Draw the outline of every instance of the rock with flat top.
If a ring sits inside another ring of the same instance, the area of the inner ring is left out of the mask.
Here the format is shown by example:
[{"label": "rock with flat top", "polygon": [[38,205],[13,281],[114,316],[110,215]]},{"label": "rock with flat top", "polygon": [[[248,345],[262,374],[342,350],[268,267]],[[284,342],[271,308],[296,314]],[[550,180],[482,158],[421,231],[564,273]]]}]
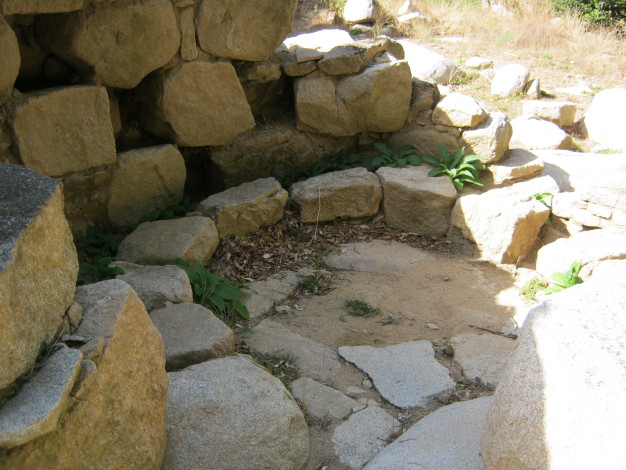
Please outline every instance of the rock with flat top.
[{"label": "rock with flat top", "polygon": [[492,174],[493,178],[494,184],[499,185],[510,183],[519,180],[535,175],[543,170],[545,166],[542,160],[532,152],[524,149],[509,149],[502,160],[488,166],[487,170]]},{"label": "rock with flat top", "polygon": [[292,382],[291,389],[294,396],[302,405],[306,413],[311,416],[321,419],[330,418],[337,420],[343,419],[351,413],[353,408],[359,404],[359,402],[334,389],[306,377],[302,377]]},{"label": "rock with flat top", "polygon": [[243,303],[247,308],[251,318],[257,318],[270,311],[271,307],[277,302],[284,300],[294,292],[299,282],[299,277],[294,271],[284,271],[276,274],[264,280],[254,281],[247,285],[248,289],[244,291]]},{"label": "rock with flat top", "polygon": [[432,116],[432,123],[454,127],[468,127],[473,128],[480,124],[487,116],[485,110],[478,104],[474,98],[460,93],[453,92],[448,94],[439,101],[435,107]]},{"label": "rock with flat top", "polygon": [[560,102],[536,100],[530,100],[522,102],[522,114],[532,116],[549,121],[560,127],[566,127],[574,125],[576,121],[577,104],[569,102]]},{"label": "rock with flat top", "polygon": [[348,31],[340,29],[325,29],[314,32],[306,33],[286,38],[283,43],[284,47],[291,51],[295,52],[296,48],[313,49],[323,52],[327,52],[337,46],[353,43],[354,40]]},{"label": "rock with flat top", "polygon": [[513,134],[511,138],[511,143],[516,146],[529,149],[567,149],[571,148],[572,142],[571,136],[551,122],[541,119],[525,116],[520,116],[510,121],[513,128]]},{"label": "rock with flat top", "polygon": [[464,131],[461,138],[461,146],[465,147],[466,153],[481,156],[481,162],[486,164],[498,162],[502,159],[509,146],[513,131],[511,124],[504,113],[497,111],[489,113],[483,121],[478,126]]},{"label": "rock with flat top", "polygon": [[451,338],[450,343],[454,350],[454,358],[462,367],[466,378],[470,380],[480,379],[483,383],[495,386],[499,383],[501,377],[515,343],[512,339],[501,336],[489,334],[461,334]]},{"label": "rock with flat top", "polygon": [[518,64],[508,64],[496,69],[496,70],[491,82],[491,94],[501,97],[505,97],[518,95],[524,92],[530,73],[528,67]]}]

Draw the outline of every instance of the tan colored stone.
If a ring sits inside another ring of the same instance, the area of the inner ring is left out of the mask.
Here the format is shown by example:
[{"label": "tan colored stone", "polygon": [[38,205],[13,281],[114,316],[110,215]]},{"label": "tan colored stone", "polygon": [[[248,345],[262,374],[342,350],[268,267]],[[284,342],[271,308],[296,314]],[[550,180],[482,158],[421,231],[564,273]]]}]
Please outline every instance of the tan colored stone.
[{"label": "tan colored stone", "polygon": [[107,86],[130,89],[136,87],[143,78],[153,71],[167,64],[178,51],[180,44],[180,34],[174,8],[169,0],[145,0],[141,2],[101,2],[78,12],[38,17],[36,25],[38,38],[44,46],[56,55],[71,64],[85,75]]},{"label": "tan colored stone", "polygon": [[541,172],[545,167],[544,162],[533,153],[527,150],[521,149],[509,149],[504,159],[496,164],[489,165],[487,169],[493,176],[494,185],[500,185],[523,179]]},{"label": "tan colored stone", "polygon": [[186,170],[183,157],[174,145],[163,145],[124,152],[118,155],[118,163],[111,182],[110,197],[108,203],[108,212],[110,220],[118,227],[129,227],[138,222],[144,216],[156,209],[165,209],[179,203],[182,198],[186,176]]},{"label": "tan colored stone", "polygon": [[257,231],[262,227],[274,224],[282,219],[288,195],[275,178],[264,178],[240,185],[210,196],[198,205],[198,210],[204,215],[212,218],[215,222],[221,239],[232,235],[241,236],[245,234]]},{"label": "tan colored stone", "polygon": [[522,101],[522,114],[528,115],[549,121],[560,127],[565,127],[574,125],[576,118],[577,104],[569,102],[544,101],[538,100]]},{"label": "tan colored stone", "polygon": [[9,95],[15,81],[18,75],[20,66],[20,53],[16,36],[11,27],[6,22],[4,18],[0,17],[0,50],[3,52],[0,56],[0,104],[4,99],[4,95]]},{"label": "tan colored stone", "polygon": [[596,94],[584,117],[584,123],[589,135],[589,138],[598,143],[611,149],[626,150],[626,146],[623,133],[624,111],[626,104],[626,88],[622,88],[617,87],[611,89],[603,90]]},{"label": "tan colored stone", "polygon": [[570,135],[551,122],[527,116],[519,116],[511,121],[513,132],[511,139],[511,143],[517,146],[528,149],[570,149],[572,145],[572,139]]},{"label": "tan colored stone", "polygon": [[76,300],[85,307],[85,313],[77,334],[91,339],[102,346],[89,354],[84,346],[83,352],[95,367],[80,376],[74,388],[72,405],[62,418],[62,425],[44,437],[6,453],[0,452],[0,468],[48,468],[69,469],[76,468],[157,470],[161,468],[165,445],[165,413],[167,386],[163,343],[139,298],[127,284],[117,279],[79,287],[76,291]]},{"label": "tan colored stone", "polygon": [[181,43],[181,56],[184,61],[193,61],[198,57],[199,53],[196,41],[196,36],[194,20],[194,7],[190,6],[182,10],[180,13]]},{"label": "tan colored stone", "polygon": [[493,112],[488,114],[485,120],[475,128],[464,131],[461,140],[461,145],[465,147],[467,153],[471,153],[480,156],[483,163],[492,163],[497,162],[502,159],[509,146],[513,130],[512,127],[505,114],[501,112]]},{"label": "tan colored stone", "polygon": [[323,58],[318,63],[320,70],[329,75],[344,75],[358,73],[362,71],[365,67],[373,64],[376,58],[385,52],[390,48],[393,41],[388,38],[378,38],[365,41],[361,41],[345,45],[335,47],[323,54]]},{"label": "tan colored stone", "polygon": [[413,123],[420,112],[432,109],[437,104],[440,99],[440,94],[437,85],[414,78],[412,81],[412,94],[409,115],[407,119],[408,122]]},{"label": "tan colored stone", "polygon": [[198,7],[196,19],[198,40],[200,47],[206,52],[215,56],[248,61],[261,61],[268,60],[273,51],[280,45],[291,29],[293,18],[297,4],[297,0],[258,0],[254,2],[225,2],[217,0],[200,0]]},{"label": "tan colored stone", "polygon": [[46,90],[25,94],[24,99],[17,106],[11,123],[14,140],[14,148],[24,165],[40,173],[50,176],[58,176],[71,172],[77,172],[115,162],[115,143],[107,93],[105,87],[91,86],[72,86]]},{"label": "tan colored stone", "polygon": [[434,109],[431,121],[435,124],[457,127],[475,127],[482,122],[488,116],[484,109],[478,104],[474,98],[460,93],[452,92],[443,97],[437,104]]},{"label": "tan colored stone", "polygon": [[378,211],[382,196],[382,191],[377,176],[363,168],[354,168],[347,170],[333,172],[310,178],[304,181],[296,183],[291,188],[291,202],[300,210],[300,220],[305,223],[320,221],[329,221],[339,218],[354,218],[374,216]]},{"label": "tan colored stone", "polygon": [[393,134],[390,140],[390,145],[394,147],[400,147],[404,145],[408,145],[414,148],[418,154],[424,156],[429,155],[431,156],[439,154],[438,149],[439,145],[445,147],[448,151],[453,152],[459,148],[459,144],[458,139],[453,136],[449,133],[419,126],[415,126],[406,128]]},{"label": "tan colored stone", "polygon": [[15,14],[22,15],[32,15],[54,13],[63,13],[83,9],[86,0],[2,0],[0,3],[3,15],[11,15]]},{"label": "tan colored stone", "polygon": [[10,385],[19,377],[30,370],[44,342],[51,342],[63,320],[66,309],[71,305],[78,271],[78,262],[71,232],[63,213],[63,196],[60,183],[20,166],[0,164],[0,326],[0,390]]},{"label": "tan colored stone", "polygon": [[112,165],[102,168],[85,172],[68,174],[62,178],[65,198],[65,214],[73,233],[84,233],[88,225],[108,223],[107,201],[109,197],[112,174]]},{"label": "tan colored stone", "polygon": [[143,83],[138,96],[144,106],[142,118],[143,125],[150,131],[162,137],[171,139],[181,146],[227,145],[237,137],[253,129],[255,125],[254,119],[244,93],[234,69],[230,63],[197,61],[182,64],[154,74]]}]

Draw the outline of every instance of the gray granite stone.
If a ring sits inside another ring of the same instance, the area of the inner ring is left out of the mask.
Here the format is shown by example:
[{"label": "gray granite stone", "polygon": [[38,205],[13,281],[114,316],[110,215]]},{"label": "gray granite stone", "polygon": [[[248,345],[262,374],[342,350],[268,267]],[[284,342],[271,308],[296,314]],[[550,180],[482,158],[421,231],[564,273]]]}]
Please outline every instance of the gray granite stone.
[{"label": "gray granite stone", "polygon": [[515,344],[514,340],[501,336],[489,334],[463,334],[452,337],[450,342],[454,349],[454,357],[456,361],[460,363],[467,379],[472,380],[479,377],[483,383],[494,385],[498,384],[503,373],[509,357]]},{"label": "gray granite stone", "polygon": [[357,401],[330,387],[326,386],[306,377],[302,377],[292,382],[291,386],[292,394],[303,406],[307,414],[321,419],[328,417],[335,419],[341,419],[349,415],[354,407],[358,405]]}]

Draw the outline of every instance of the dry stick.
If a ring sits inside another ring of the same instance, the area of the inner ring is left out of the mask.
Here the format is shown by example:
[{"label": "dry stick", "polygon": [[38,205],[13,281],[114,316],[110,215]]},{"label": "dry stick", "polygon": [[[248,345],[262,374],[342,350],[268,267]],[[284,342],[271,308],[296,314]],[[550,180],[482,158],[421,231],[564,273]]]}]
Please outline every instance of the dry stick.
[{"label": "dry stick", "polygon": [[517,339],[518,335],[513,334],[511,333],[507,334],[493,330],[486,328],[469,324],[468,326],[477,329],[488,332],[492,334],[502,336],[511,339]]}]

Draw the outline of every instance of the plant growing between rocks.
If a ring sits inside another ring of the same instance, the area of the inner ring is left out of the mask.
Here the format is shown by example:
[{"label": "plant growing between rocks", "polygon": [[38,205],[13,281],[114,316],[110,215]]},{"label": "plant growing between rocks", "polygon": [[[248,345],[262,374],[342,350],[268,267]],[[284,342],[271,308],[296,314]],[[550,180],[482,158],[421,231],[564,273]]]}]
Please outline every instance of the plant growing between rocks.
[{"label": "plant growing between rocks", "polygon": [[450,153],[446,148],[440,145],[438,148],[439,152],[439,157],[428,156],[422,157],[422,160],[435,167],[427,175],[432,177],[444,175],[448,176],[457,190],[461,191],[465,184],[473,184],[479,186],[483,186],[479,179],[479,171],[485,169],[485,165],[480,161],[480,157],[476,155],[463,155],[466,148],[462,147],[454,153]]},{"label": "plant growing between rocks", "polygon": [[546,289],[549,285],[549,283],[539,277],[535,277],[527,282],[521,289],[520,293],[525,299],[530,300],[536,300],[536,296],[539,291]]},{"label": "plant growing between rocks", "polygon": [[286,355],[276,354],[265,354],[254,350],[251,354],[253,359],[259,364],[264,367],[273,375],[280,380],[287,389],[291,391],[291,382],[299,378],[299,373],[292,357],[287,354]]},{"label": "plant growing between rocks", "polygon": [[77,241],[78,252],[79,256],[79,273],[77,281],[78,286],[84,285],[115,278],[116,275],[125,273],[121,267],[108,267],[114,261],[119,245],[123,239],[123,235],[112,233],[102,232],[90,225],[87,229],[85,236]]},{"label": "plant growing between rocks", "polygon": [[378,150],[379,154],[366,163],[366,168],[371,171],[375,171],[381,167],[403,168],[409,165],[418,166],[422,164],[422,160],[418,155],[415,149],[408,145],[401,146],[396,153],[385,144],[380,142],[373,145]]},{"label": "plant growing between rocks", "polygon": [[583,280],[578,276],[582,267],[582,263],[579,261],[574,261],[565,273],[556,272],[551,276],[554,281],[550,281],[553,285],[544,290],[544,293],[549,294],[557,293],[574,286],[578,284],[582,284]]}]

